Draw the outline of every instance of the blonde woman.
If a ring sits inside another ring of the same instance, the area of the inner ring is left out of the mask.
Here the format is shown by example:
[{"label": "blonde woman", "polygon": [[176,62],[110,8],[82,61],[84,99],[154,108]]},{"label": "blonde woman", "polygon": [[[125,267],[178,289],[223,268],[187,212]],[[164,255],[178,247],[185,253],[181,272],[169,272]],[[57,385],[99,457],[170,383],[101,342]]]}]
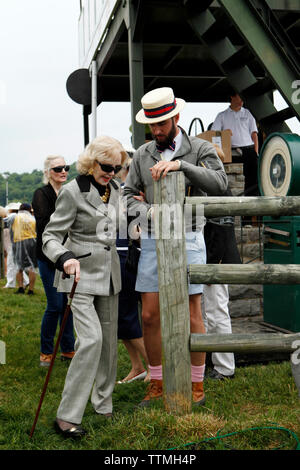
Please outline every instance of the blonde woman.
[{"label": "blonde woman", "polygon": [[[118,295],[121,288],[120,263],[116,248],[116,239],[113,215],[118,213],[120,198],[120,186],[114,179],[115,174],[119,172],[127,155],[120,143],[111,137],[101,136],[94,139],[79,158],[77,163],[78,177],[64,186],[58,196],[55,210],[43,234],[43,251],[55,264],[57,269],[72,277],[64,279],[61,273],[56,276],[55,285],[59,292],[70,292],[74,279],[78,282],[72,305],[74,325],[77,337],[74,357],[70,364],[55,423],[56,431],[67,437],[82,437],[86,432],[81,426],[83,416],[90,394],[92,404],[96,413],[108,417],[112,415],[112,394],[116,377],[117,349]],[[88,253],[92,256],[76,259]],[[67,242],[63,243],[68,233]]]},{"label": "blonde woman", "polygon": [[[53,285],[55,272],[54,264],[42,253],[42,235],[46,226],[49,221],[51,216],[55,209],[55,205],[58,193],[62,186],[66,182],[68,174],[69,168],[62,156],[56,155],[48,155],[44,162],[44,170],[43,183],[46,185],[37,189],[34,194],[32,204],[36,221],[37,241],[37,260],[40,274],[47,299],[47,305],[43,317],[41,326],[40,353],[40,367],[49,367],[52,359],[54,348],[54,340],[58,324],[61,323],[67,302],[67,298],[65,294],[58,292]],[[75,341],[73,329],[73,323],[72,314],[70,314],[67,321],[61,340],[61,361],[70,361],[74,355],[74,345]]]}]

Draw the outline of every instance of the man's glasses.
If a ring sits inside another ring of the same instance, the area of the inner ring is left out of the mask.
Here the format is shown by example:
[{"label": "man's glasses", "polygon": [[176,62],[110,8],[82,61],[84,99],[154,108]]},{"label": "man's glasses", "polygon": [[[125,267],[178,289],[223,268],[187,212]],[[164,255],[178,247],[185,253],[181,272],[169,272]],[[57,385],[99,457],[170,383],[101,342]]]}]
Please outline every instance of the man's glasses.
[{"label": "man's glasses", "polygon": [[101,163],[102,162],[97,161],[97,162],[101,168],[104,172],[109,173],[114,172],[116,174],[122,169],[122,165],[118,165],[114,167],[113,165]]},{"label": "man's glasses", "polygon": [[57,173],[61,173],[64,169],[66,173],[67,172],[68,172],[70,168],[70,166],[69,165],[65,165],[63,166],[59,166],[51,168],[51,170],[52,170]]}]

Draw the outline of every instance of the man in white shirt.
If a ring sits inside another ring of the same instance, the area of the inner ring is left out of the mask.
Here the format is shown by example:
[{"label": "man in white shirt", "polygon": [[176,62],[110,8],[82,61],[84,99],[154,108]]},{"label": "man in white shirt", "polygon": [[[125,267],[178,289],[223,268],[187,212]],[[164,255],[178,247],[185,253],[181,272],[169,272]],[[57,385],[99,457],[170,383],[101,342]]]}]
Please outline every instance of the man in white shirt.
[{"label": "man in white shirt", "polygon": [[245,178],[245,196],[254,196],[259,195],[257,180],[258,144],[258,131],[255,119],[249,111],[243,107],[243,101],[239,94],[235,94],[230,97],[231,100],[230,105],[226,110],[218,114],[211,128],[213,130],[231,130],[232,163],[243,163],[243,171]]}]

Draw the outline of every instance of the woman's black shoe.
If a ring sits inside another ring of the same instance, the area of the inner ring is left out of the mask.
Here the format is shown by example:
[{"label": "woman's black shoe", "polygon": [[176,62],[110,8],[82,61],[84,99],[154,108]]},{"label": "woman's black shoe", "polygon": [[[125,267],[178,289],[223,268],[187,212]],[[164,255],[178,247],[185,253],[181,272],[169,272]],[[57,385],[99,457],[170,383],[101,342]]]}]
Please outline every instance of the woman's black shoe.
[{"label": "woman's black shoe", "polygon": [[84,429],[79,425],[75,425],[75,424],[70,428],[66,430],[61,429],[56,420],[54,423],[54,425],[56,432],[62,435],[67,438],[76,438],[74,439],[80,438],[87,434],[86,430]]},{"label": "woman's black shoe", "polygon": [[23,287],[19,287],[17,291],[16,290],[15,294],[24,294],[25,292],[24,288]]}]

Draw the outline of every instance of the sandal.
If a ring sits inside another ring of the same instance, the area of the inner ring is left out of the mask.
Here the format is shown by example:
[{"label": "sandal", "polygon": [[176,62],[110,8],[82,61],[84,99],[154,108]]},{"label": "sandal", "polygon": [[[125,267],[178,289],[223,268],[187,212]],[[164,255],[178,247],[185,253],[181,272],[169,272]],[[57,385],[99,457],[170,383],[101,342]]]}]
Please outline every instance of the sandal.
[{"label": "sandal", "polygon": [[118,384],[123,384],[130,383],[136,380],[140,380],[145,378],[147,376],[147,372],[145,371],[142,372],[137,374],[133,377],[129,379],[126,379],[120,380],[116,383]]}]

